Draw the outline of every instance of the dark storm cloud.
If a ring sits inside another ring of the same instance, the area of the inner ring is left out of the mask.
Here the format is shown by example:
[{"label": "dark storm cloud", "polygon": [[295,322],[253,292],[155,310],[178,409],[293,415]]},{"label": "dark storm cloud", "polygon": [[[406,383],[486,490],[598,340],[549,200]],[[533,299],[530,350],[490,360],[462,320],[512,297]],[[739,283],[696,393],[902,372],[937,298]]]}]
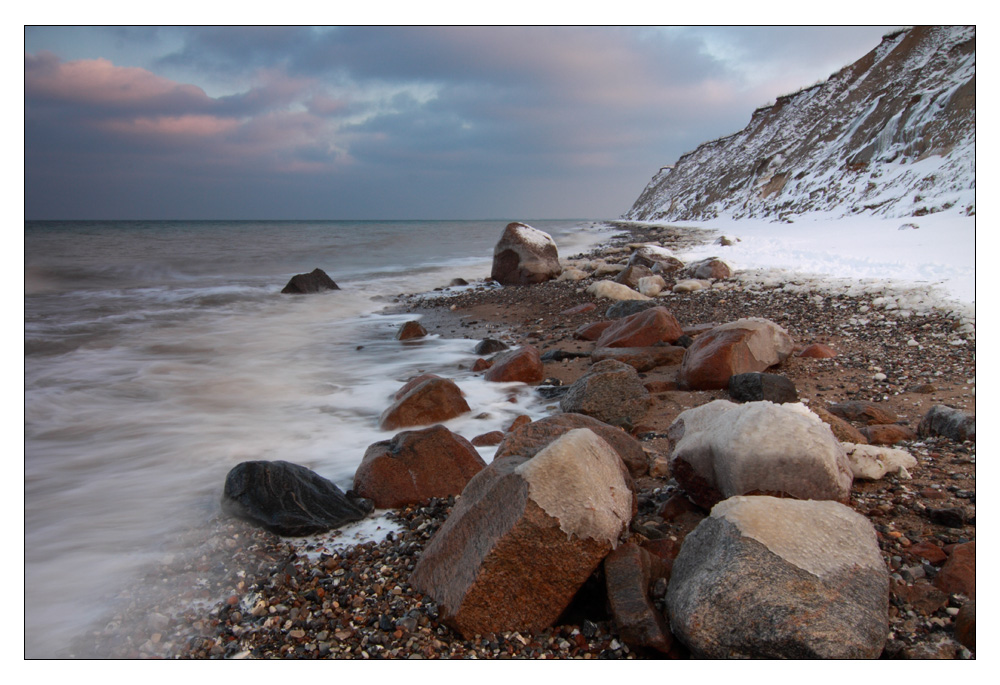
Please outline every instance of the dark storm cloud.
[{"label": "dark storm cloud", "polygon": [[[102,31],[102,52],[86,58],[86,46],[75,45],[76,60],[62,59],[56,44],[25,56],[26,201],[29,216],[51,214],[55,196],[79,197],[79,185],[94,186],[90,202],[62,205],[76,215],[104,216],[143,211],[137,197],[195,198],[174,207],[219,217],[245,216],[269,206],[268,216],[307,217],[615,216],[626,210],[653,172],[702,142],[740,129],[754,109],[780,93],[806,86],[878,44],[878,30],[543,28],[178,28],[140,33],[138,38],[168,51],[139,58],[135,30]],[[29,34],[28,45],[45,42]]]}]

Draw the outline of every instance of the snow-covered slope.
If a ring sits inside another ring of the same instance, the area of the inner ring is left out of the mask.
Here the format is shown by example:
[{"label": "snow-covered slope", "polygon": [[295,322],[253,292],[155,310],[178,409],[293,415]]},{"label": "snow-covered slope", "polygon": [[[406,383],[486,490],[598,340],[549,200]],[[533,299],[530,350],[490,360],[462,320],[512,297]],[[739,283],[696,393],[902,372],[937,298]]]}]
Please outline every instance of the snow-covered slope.
[{"label": "snow-covered slope", "polygon": [[920,216],[944,210],[970,215],[975,214],[975,27],[917,27],[885,36],[881,44],[858,61],[831,76],[827,81],[778,99],[773,105],[756,110],[744,131],[705,144],[659,171],[623,218],[634,220],[709,220],[721,217],[742,218],[792,219],[797,215],[820,212],[830,217],[864,214],[888,217]]}]

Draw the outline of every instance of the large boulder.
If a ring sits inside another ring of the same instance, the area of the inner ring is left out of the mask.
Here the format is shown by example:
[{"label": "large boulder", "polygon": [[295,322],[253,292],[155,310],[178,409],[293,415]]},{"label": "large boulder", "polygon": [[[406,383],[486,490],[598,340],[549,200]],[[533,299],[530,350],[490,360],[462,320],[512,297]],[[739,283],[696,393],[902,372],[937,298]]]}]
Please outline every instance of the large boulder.
[{"label": "large boulder", "polygon": [[275,534],[286,536],[304,536],[326,531],[363,518],[372,510],[372,503],[349,493],[345,494],[333,483],[305,467],[283,461],[249,461],[240,463],[231,469],[226,478],[221,504],[223,511],[233,516],[245,519]]},{"label": "large boulder", "polygon": [[561,271],[556,245],[549,234],[522,223],[514,222],[507,225],[500,239],[495,247],[491,275],[494,280],[503,285],[528,285],[542,282],[558,277]]},{"label": "large boulder", "polygon": [[655,307],[638,312],[617,320],[605,330],[597,341],[598,348],[641,347],[651,346],[661,342],[673,343],[683,335],[683,330],[673,314],[663,307]]},{"label": "large boulder", "polygon": [[492,365],[485,375],[485,380],[493,382],[508,382],[537,383],[544,379],[544,368],[538,351],[534,346],[526,345],[520,348],[503,352],[496,356],[492,361]]},{"label": "large boulder", "polygon": [[976,441],[975,426],[975,417],[945,405],[935,405],[926,413],[919,423],[917,431],[920,437],[941,436],[960,442],[967,440]]},{"label": "large boulder", "polygon": [[306,294],[320,292],[326,290],[336,290],[340,287],[322,270],[318,268],[307,274],[298,274],[292,277],[280,293],[284,294]]},{"label": "large boulder", "polygon": [[471,410],[457,385],[449,379],[437,377],[430,377],[413,385],[387,409],[381,415],[379,425],[382,430],[390,430],[439,423],[458,416]]},{"label": "large boulder", "polygon": [[750,372],[760,372],[787,359],[793,350],[793,341],[785,330],[769,320],[760,318],[745,318],[718,326],[711,330],[698,336],[688,349],[678,376],[678,385],[685,390],[725,389],[733,375]]},{"label": "large boulder", "polygon": [[613,448],[627,468],[630,475],[636,478],[645,474],[648,470],[648,458],[640,443],[630,435],[621,429],[607,424],[592,417],[574,413],[562,413],[540,419],[518,427],[505,435],[495,454],[495,459],[510,456],[532,457],[564,434],[575,429],[586,428],[595,433]]},{"label": "large boulder", "polygon": [[634,495],[626,483],[627,473],[614,450],[590,430],[580,429],[566,433],[532,458],[516,457],[498,458],[471,480],[446,521],[424,549],[410,579],[410,584],[437,604],[442,620],[466,637],[508,631],[541,631],[552,624],[627,529],[635,506]]},{"label": "large boulder", "polygon": [[421,430],[400,432],[390,440],[373,443],[366,451],[364,457],[354,476],[354,489],[359,495],[372,500],[377,508],[396,508],[423,501],[432,497],[444,497],[460,494],[470,479],[485,467],[485,463],[474,447],[463,437],[452,432],[441,424]]},{"label": "large boulder", "polygon": [[633,367],[618,361],[609,359],[595,364],[581,377],[569,387],[559,403],[562,412],[585,414],[612,425],[630,429],[644,417],[650,407],[650,396]]},{"label": "large boulder", "polygon": [[848,501],[853,477],[845,450],[828,426],[801,404],[775,404],[764,401],[737,405],[726,400],[718,400],[682,412],[669,428],[668,434],[673,446],[670,458],[671,473],[693,501],[707,509],[722,499],[737,495],[764,494],[806,499]]},{"label": "large boulder", "polygon": [[722,279],[729,278],[732,274],[731,268],[723,261],[715,257],[710,257],[691,264],[685,269],[685,273],[694,279]]},{"label": "large boulder", "polygon": [[788,500],[769,497],[735,497],[720,503],[686,538],[673,565],[667,593],[667,610],[673,634],[698,657],[711,659],[738,658],[877,658],[888,637],[889,575],[871,523],[865,517],[837,502]]}]

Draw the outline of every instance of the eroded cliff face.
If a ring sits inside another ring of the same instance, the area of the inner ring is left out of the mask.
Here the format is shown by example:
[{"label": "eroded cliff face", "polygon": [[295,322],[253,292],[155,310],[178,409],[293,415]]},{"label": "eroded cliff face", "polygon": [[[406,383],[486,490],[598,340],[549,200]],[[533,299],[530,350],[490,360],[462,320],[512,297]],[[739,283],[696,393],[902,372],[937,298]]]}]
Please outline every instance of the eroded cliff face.
[{"label": "eroded cliff face", "polygon": [[824,212],[836,217],[863,213],[893,217],[916,216],[951,209],[972,215],[975,211],[975,27],[916,27],[885,36],[880,45],[856,62],[832,75],[827,81],[779,99],[772,105],[755,111],[748,126],[736,134],[704,144],[658,172],[623,218],[634,220],[710,220],[718,217],[790,219],[808,212]]}]

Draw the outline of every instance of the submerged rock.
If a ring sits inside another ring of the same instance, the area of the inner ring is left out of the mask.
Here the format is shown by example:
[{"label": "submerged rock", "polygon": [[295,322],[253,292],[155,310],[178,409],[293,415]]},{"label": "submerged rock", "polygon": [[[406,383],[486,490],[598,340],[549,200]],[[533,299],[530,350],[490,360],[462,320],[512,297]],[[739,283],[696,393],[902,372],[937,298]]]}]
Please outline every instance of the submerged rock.
[{"label": "submerged rock", "polygon": [[292,277],[281,292],[283,294],[306,294],[320,292],[324,290],[336,290],[341,288],[322,270],[318,268],[307,274],[299,274]]},{"label": "submerged rock", "polygon": [[342,491],[333,483],[305,467],[283,461],[247,461],[234,466],[227,475],[221,505],[226,513],[249,521],[275,534],[287,536],[304,536],[326,531],[363,518],[373,509],[372,502]]},{"label": "submerged rock", "polygon": [[409,388],[396,402],[384,411],[380,418],[379,422],[381,430],[393,430],[409,427],[435,424],[458,416],[471,410],[457,385],[452,380],[433,376],[412,385],[408,384]]}]

